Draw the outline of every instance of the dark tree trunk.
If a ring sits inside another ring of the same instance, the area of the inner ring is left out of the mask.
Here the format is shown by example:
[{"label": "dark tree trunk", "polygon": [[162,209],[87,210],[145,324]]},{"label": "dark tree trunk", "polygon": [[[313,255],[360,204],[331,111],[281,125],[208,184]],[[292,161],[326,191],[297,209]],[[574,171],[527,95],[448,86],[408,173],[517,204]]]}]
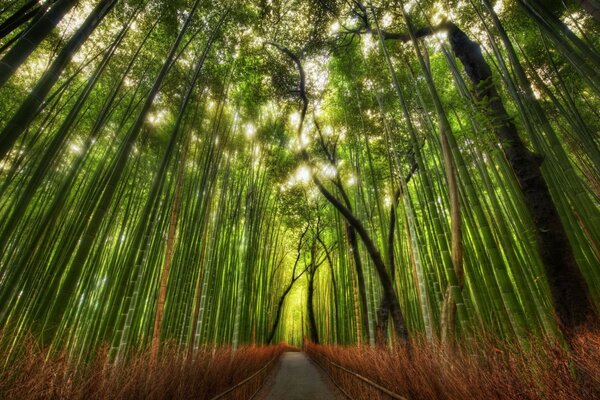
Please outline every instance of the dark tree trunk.
[{"label": "dark tree trunk", "polygon": [[[366,229],[359,219],[355,216],[350,208],[346,206],[328,190],[317,176],[313,174],[312,179],[319,190],[328,201],[338,210],[345,220],[355,231],[362,240],[379,276],[385,296],[389,299],[390,310],[394,324],[394,329],[397,336],[404,343],[408,343],[408,333],[398,299],[384,261],[377,247]],[[302,63],[299,57],[288,49],[275,43],[269,43],[278,49],[290,58],[297,66],[300,77],[298,93],[302,103],[302,109],[300,115],[300,123],[298,124],[297,133],[300,137],[308,108],[308,98],[306,94],[306,78]],[[306,149],[302,149],[301,156],[306,162],[310,162],[310,157]],[[342,189],[341,185],[337,186]]]},{"label": "dark tree trunk", "polygon": [[[37,114],[37,111],[44,101],[51,89],[58,80],[62,72],[70,61],[72,56],[83,44],[107,14],[116,4],[116,0],[102,0],[90,15],[61,51],[52,64],[4,128],[0,134],[0,159],[4,158],[18,138],[26,129]],[[0,63],[0,87],[2,84],[2,68],[6,67],[4,59]],[[61,1],[55,7],[60,6]],[[49,13],[55,9],[53,8]]]},{"label": "dark tree trunk", "polygon": [[296,275],[296,271],[301,255],[305,236],[309,229],[310,225],[307,225],[301,236],[296,249],[296,257],[292,271],[291,280],[279,299],[276,311],[275,319],[272,327],[267,338],[267,344],[271,343],[273,339],[279,323],[281,317],[281,313],[285,299],[293,287],[294,283],[306,272],[306,269],[300,273],[301,274]]},{"label": "dark tree trunk", "polygon": [[[520,186],[525,202],[535,226],[536,240],[538,249],[543,262],[550,289],[557,322],[568,337],[578,329],[597,322],[597,313],[591,300],[585,280],[577,264],[565,230],[541,170],[543,157],[528,150],[519,135],[515,125],[504,107],[493,81],[491,70],[484,58],[479,45],[469,39],[467,35],[453,23],[446,21],[437,26],[422,28],[410,34],[379,31],[384,40],[400,40],[404,42],[430,35],[440,31],[447,31],[450,43],[455,56],[460,59],[469,78],[475,87],[475,98],[483,104],[484,110],[493,123],[495,133],[500,142],[505,156]],[[363,21],[365,31],[372,32],[364,5],[357,1],[358,13]],[[520,4],[527,9],[533,6],[544,12],[544,6],[537,0],[528,1],[520,0]],[[577,47],[585,51],[584,44],[565,27],[564,32]],[[588,56],[595,60],[598,56],[593,52]],[[594,77],[595,71],[589,70]]]},{"label": "dark tree trunk", "polygon": [[[170,51],[145,99],[144,103],[134,122],[130,127],[121,146],[112,163],[113,173],[104,185],[104,190],[97,199],[93,200],[94,208],[89,221],[81,237],[81,241],[73,258],[72,267],[67,270],[60,285],[56,282],[51,283],[56,289],[53,304],[47,314],[46,325],[55,329],[66,309],[68,300],[72,297],[84,266],[101,226],[101,222],[109,211],[109,205],[117,189],[119,180],[125,171],[131,150],[142,129],[152,105],[172,65],[172,61],[176,55],[178,47],[191,22],[192,17],[198,7],[200,0],[196,0]],[[135,265],[137,254],[132,251],[133,257],[128,257],[124,264],[130,266]],[[109,326],[117,326],[114,320],[121,317],[114,315],[108,321]],[[126,285],[118,285],[120,291],[123,291]],[[121,294],[117,294],[117,298],[125,299]],[[135,240],[139,240],[136,236]]]},{"label": "dark tree trunk", "polygon": [[389,307],[394,326],[394,330],[397,337],[405,344],[408,340],[408,332],[405,325],[404,319],[397,296],[394,289],[393,284],[381,254],[367,231],[363,225],[348,208],[343,205],[336,197],[332,195],[318,178],[313,175],[313,181],[324,196],[342,215],[351,226],[355,229],[356,233],[360,236],[371,259],[376,269],[382,285],[384,296],[389,300]]},{"label": "dark tree trunk", "polygon": [[317,268],[313,259],[309,272],[309,277],[307,299],[308,315],[309,319],[310,337],[312,342],[319,345],[319,337],[315,315],[314,307],[313,303],[314,293],[314,280]]},{"label": "dark tree trunk", "polygon": [[331,257],[330,253],[327,247],[320,237],[317,237],[317,239],[323,248],[329,266],[333,291],[334,301],[334,327],[335,339],[336,344],[339,336],[339,327],[338,296],[337,281],[335,277],[335,272],[333,266],[333,261]]},{"label": "dark tree trunk", "polygon": [[291,282],[283,293],[279,300],[277,308],[274,322],[268,336],[267,340],[267,344],[271,344],[276,332],[281,317],[281,313],[285,299],[288,294],[291,290],[293,286],[294,281]]},{"label": "dark tree trunk", "polygon": [[25,4],[12,15],[3,22],[0,26],[0,40],[13,32],[19,27],[25,23],[30,20],[37,14],[41,11],[43,12],[43,6],[39,6],[40,0],[32,0]]},{"label": "dark tree trunk", "polygon": [[388,327],[390,312],[390,307],[389,302],[386,296],[384,295],[381,300],[377,312],[376,340],[377,347],[384,347],[387,343],[387,335]]},{"label": "dark tree trunk", "polygon": [[72,127],[101,76],[128,30],[128,26],[125,26],[106,52],[102,60],[88,81],[85,88],[80,94],[71,110],[46,147],[45,152],[41,160],[35,168],[31,178],[18,198],[15,202],[14,210],[8,219],[4,229],[0,234],[0,253],[2,253],[5,245],[24,214],[28,206],[33,199],[35,192],[42,183],[53,162],[67,139]]},{"label": "dark tree trunk", "polygon": [[[358,332],[359,334],[363,334],[367,342],[371,341],[370,335],[366,289],[364,274],[360,252],[359,244],[356,231],[350,223],[344,218],[344,224],[356,270],[359,295],[360,318],[362,327],[362,332]],[[353,210],[352,203],[339,177],[336,184],[345,205],[350,212]],[[335,165],[336,163],[335,158],[330,157],[330,162]]]},{"label": "dark tree trunk", "polygon": [[346,230],[357,274],[361,315],[361,323],[364,336],[367,342],[370,340],[369,327],[368,310],[367,306],[366,287],[361,257],[360,258],[359,244],[357,238],[355,229],[345,221]]},{"label": "dark tree trunk", "polygon": [[578,3],[581,7],[591,14],[597,21],[600,21],[600,9],[599,7],[588,0],[574,0],[574,2]]},{"label": "dark tree trunk", "polygon": [[15,44],[8,53],[4,56],[0,62],[0,89],[4,85],[26,59],[49,34],[78,1],[76,0],[60,0],[55,3],[52,8],[39,19]]},{"label": "dark tree trunk", "polygon": [[492,121],[496,135],[500,141],[504,154],[512,169],[524,195],[525,202],[534,223],[538,249],[545,267],[554,307],[559,324],[568,334],[590,322],[595,315],[595,311],[588,294],[588,288],[578,267],[570,244],[540,167],[544,158],[528,150],[519,135],[515,125],[505,109],[494,84],[491,71],[481,52],[480,46],[469,39],[465,33],[452,23],[446,23],[453,53],[460,59],[469,78],[474,85],[476,99],[486,104],[484,111]]}]

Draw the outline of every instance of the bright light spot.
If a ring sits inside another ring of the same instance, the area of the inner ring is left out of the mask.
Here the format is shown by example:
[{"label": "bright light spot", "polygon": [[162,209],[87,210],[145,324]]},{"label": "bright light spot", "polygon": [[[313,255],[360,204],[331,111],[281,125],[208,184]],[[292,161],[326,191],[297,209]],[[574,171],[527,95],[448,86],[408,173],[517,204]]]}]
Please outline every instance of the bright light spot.
[{"label": "bright light spot", "polygon": [[389,27],[392,23],[393,22],[393,18],[391,14],[387,13],[383,16],[383,17],[381,21],[381,26],[385,28]]},{"label": "bright light spot", "polygon": [[497,0],[494,6],[493,5],[493,9],[496,14],[500,14],[503,12],[504,8],[504,4],[503,0]]},{"label": "bright light spot", "polygon": [[579,28],[578,25],[584,24],[586,19],[587,15],[585,15],[580,12],[575,11],[575,12],[568,14],[565,19],[564,17],[564,22],[571,31],[576,32],[577,32]]},{"label": "bright light spot", "polygon": [[362,51],[364,56],[368,56],[375,48],[377,44],[372,35],[370,34],[366,34],[362,36]]},{"label": "bright light spot", "polygon": [[66,17],[62,19],[57,28],[66,36],[70,36],[83,24],[87,17],[91,14],[93,10],[93,6],[92,2],[84,2],[83,6],[77,7],[72,10]]},{"label": "bright light spot", "polygon": [[321,169],[323,175],[329,178],[332,178],[336,176],[338,172],[336,167],[332,165],[324,165]]},{"label": "bright light spot", "polygon": [[300,147],[301,149],[305,148],[309,145],[311,141],[309,136],[304,133],[302,133],[302,134],[300,137]]},{"label": "bright light spot", "polygon": [[329,33],[331,34],[335,34],[339,32],[340,28],[341,27],[339,22],[335,21],[337,22],[332,23],[329,29]]},{"label": "bright light spot", "polygon": [[315,101],[314,102],[314,108],[313,106],[315,116],[318,117],[322,116],[324,111],[322,104],[323,103],[319,100]]},{"label": "bright light spot", "polygon": [[256,132],[256,130],[255,126],[251,123],[247,123],[245,126],[245,134],[248,139],[249,139],[253,138]]},{"label": "bright light spot", "polygon": [[264,44],[265,40],[259,37],[257,37],[252,41],[252,45],[255,47],[253,48],[261,48]]},{"label": "bright light spot", "polygon": [[320,92],[324,90],[329,80],[329,75],[327,65],[329,62],[329,57],[325,55],[320,55],[311,58],[305,62],[304,67],[308,80],[309,84],[315,89]]},{"label": "bright light spot", "polygon": [[356,177],[353,175],[352,175],[348,178],[347,182],[348,186],[354,186],[356,183]]},{"label": "bright light spot", "polygon": [[81,154],[82,150],[81,146],[77,144],[73,143],[70,145],[70,149],[73,153],[77,154]]},{"label": "bright light spot", "polygon": [[82,63],[85,59],[85,54],[82,52],[77,52],[77,53],[73,55],[71,59],[72,59],[73,62],[78,64]]},{"label": "bright light spot", "polygon": [[411,0],[404,4],[404,10],[408,13],[410,12],[412,8],[416,5],[417,0]]},{"label": "bright light spot", "polygon": [[436,3],[434,7],[434,12],[432,17],[432,21],[434,25],[436,25],[440,24],[443,20],[448,19],[452,20],[453,15],[445,9],[444,4],[440,3]]},{"label": "bright light spot", "polygon": [[162,123],[165,119],[167,114],[165,110],[161,110],[149,115],[147,119],[148,122],[153,125],[157,125]]},{"label": "bright light spot", "polygon": [[308,166],[304,165],[301,165],[297,170],[295,176],[295,180],[300,183],[304,184],[308,183],[311,179],[312,175],[312,171],[311,170]]},{"label": "bright light spot", "polygon": [[339,139],[343,141],[345,139],[346,135],[346,129],[344,126],[341,131],[339,135]]},{"label": "bright light spot", "polygon": [[386,195],[384,199],[384,203],[386,207],[389,207],[391,204],[391,199],[389,195]]},{"label": "bright light spot", "polygon": [[297,112],[295,112],[290,115],[290,123],[293,125],[298,125],[300,122],[300,114]]},{"label": "bright light spot", "polygon": [[288,148],[291,150],[295,148],[296,144],[296,140],[295,138],[291,138],[289,142],[288,143]]},{"label": "bright light spot", "polygon": [[285,184],[281,185],[281,190],[283,191],[294,186],[298,184],[305,185],[309,183],[312,177],[312,171],[309,167],[305,165],[301,165],[288,180]]}]

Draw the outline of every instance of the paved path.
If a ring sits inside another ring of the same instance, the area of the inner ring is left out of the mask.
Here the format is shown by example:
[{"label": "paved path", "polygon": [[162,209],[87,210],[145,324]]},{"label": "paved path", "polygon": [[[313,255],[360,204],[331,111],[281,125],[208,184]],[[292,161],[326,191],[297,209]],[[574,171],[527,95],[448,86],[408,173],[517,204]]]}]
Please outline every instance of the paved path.
[{"label": "paved path", "polygon": [[324,400],[336,398],[324,380],[325,379],[317,368],[304,353],[298,352],[286,352],[281,357],[278,371],[273,385],[269,394],[266,400]]}]

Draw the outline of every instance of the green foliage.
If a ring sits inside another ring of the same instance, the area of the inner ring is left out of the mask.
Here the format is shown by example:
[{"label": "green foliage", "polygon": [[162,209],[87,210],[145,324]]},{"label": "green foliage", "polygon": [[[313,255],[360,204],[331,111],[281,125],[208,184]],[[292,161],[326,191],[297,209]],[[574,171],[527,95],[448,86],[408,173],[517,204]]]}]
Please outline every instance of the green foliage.
[{"label": "green foliage", "polygon": [[[0,328],[14,330],[16,343],[30,331],[54,349],[67,349],[72,358],[85,358],[103,339],[112,343],[112,356],[151,342],[162,276],[167,275],[165,310],[160,334],[183,348],[226,343],[264,343],[272,325],[277,303],[293,269],[298,236],[307,225],[314,248],[303,244],[299,264],[301,270],[323,258],[323,266],[314,273],[316,320],[323,343],[362,343],[375,328],[382,291],[380,279],[362,241],[353,249],[344,217],[318,193],[310,178],[313,172],[364,226],[392,272],[387,254],[394,255],[394,285],[410,332],[440,335],[445,291],[453,277],[449,274],[451,231],[449,192],[439,132],[442,119],[449,121],[449,140],[459,185],[464,254],[466,323],[457,333],[492,331],[503,338],[528,333],[556,335],[547,283],[535,242],[535,229],[494,131],[500,122],[489,119],[490,98],[474,102],[472,85],[443,35],[420,38],[418,52],[411,41],[378,40],[374,18],[389,32],[407,32],[407,23],[397,2],[381,1],[367,8],[372,32],[352,32],[361,22],[350,2],[313,0],[200,2],[186,29],[184,23],[195,1],[121,1],[90,36],[64,69],[31,122],[0,164]],[[600,197],[599,83],[590,71],[598,70],[599,24],[575,6],[546,1],[549,29],[516,1],[503,1],[498,16],[518,59],[513,59],[488,8],[475,1],[419,1],[403,2],[415,30],[450,18],[481,46],[502,101],[529,148],[544,155],[545,176],[596,307],[600,302],[600,231],[598,201]],[[64,18],[0,90],[0,129],[6,124],[88,13],[85,1]],[[305,276],[287,302],[277,339],[300,342],[306,324]],[[309,106],[303,130],[297,138],[300,104],[298,67],[270,41],[298,54],[306,73]],[[129,28],[82,104],[76,103],[125,23]],[[28,26],[26,22],[0,40],[0,58]],[[70,112],[76,115],[54,153],[50,147]],[[25,0],[0,8],[0,26]],[[531,96],[519,80],[517,62],[524,69]],[[358,283],[357,260],[364,268],[364,289]],[[142,108],[155,85],[156,95],[146,113]],[[389,229],[393,218],[395,231],[390,250]],[[196,82],[194,71],[206,51]],[[169,251],[173,257],[169,270],[164,267]],[[141,129],[135,134],[135,121],[141,118]],[[180,33],[182,43],[171,49]],[[580,12],[579,22],[569,16]]]}]

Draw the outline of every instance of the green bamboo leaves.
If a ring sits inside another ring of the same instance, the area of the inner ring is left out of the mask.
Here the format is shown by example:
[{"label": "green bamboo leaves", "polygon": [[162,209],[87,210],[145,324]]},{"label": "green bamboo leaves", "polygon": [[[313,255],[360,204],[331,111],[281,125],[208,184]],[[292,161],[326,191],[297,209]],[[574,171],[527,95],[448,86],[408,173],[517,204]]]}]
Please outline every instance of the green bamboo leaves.
[{"label": "green bamboo leaves", "polygon": [[111,343],[111,356],[121,357],[148,345],[155,360],[166,340],[193,354],[203,346],[291,341],[300,345],[304,336],[320,343],[378,345],[419,336],[448,343],[488,332],[526,344],[529,334],[556,336],[565,325],[561,308],[550,256],[538,244],[545,233],[527,184],[532,177],[518,168],[537,159],[547,192],[572,253],[572,271],[580,271],[591,298],[584,320],[600,305],[600,175],[598,43],[598,22],[575,6],[550,10],[540,1],[495,2],[465,1],[454,11],[435,1],[314,2],[291,0],[286,6],[243,1],[223,4],[199,0],[172,2],[97,0],[84,7],[69,1],[41,2],[17,0],[0,7],[0,329],[15,334],[1,343],[11,348],[30,333],[54,350],[67,349],[73,360],[85,359],[100,342]]}]

